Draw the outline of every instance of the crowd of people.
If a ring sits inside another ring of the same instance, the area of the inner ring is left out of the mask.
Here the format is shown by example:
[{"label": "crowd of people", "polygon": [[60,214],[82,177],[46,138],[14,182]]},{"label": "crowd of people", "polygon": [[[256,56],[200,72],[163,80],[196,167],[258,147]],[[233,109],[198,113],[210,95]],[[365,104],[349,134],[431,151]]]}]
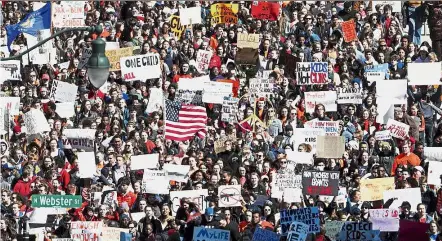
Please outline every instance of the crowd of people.
[{"label": "crowd of people", "polygon": [[[376,132],[386,130],[386,123],[379,123],[376,84],[367,80],[366,66],[388,64],[387,81],[407,78],[407,64],[440,62],[442,56],[442,1],[404,1],[400,9],[393,12],[392,5],[372,5],[371,1],[280,1],[276,20],[260,19],[252,15],[252,7],[257,1],[238,1],[236,16],[238,22],[215,24],[211,21],[211,1],[87,1],[84,6],[86,11],[85,26],[103,25],[106,42],[118,42],[120,47],[134,47],[136,55],[158,53],[161,60],[162,77],[155,79],[125,81],[120,71],[110,71],[106,89],[97,90],[89,83],[86,69],[77,68],[83,52],[97,36],[84,32],[67,32],[54,41],[57,63],[70,62],[67,68],[49,64],[30,64],[21,66],[22,80],[1,82],[2,97],[20,97],[20,114],[7,117],[8,130],[2,139],[7,143],[8,151],[1,154],[1,200],[0,241],[20,240],[34,228],[44,226],[43,239],[72,238],[70,223],[77,221],[100,221],[104,226],[128,229],[133,241],[172,240],[192,241],[195,226],[228,230],[232,241],[251,240],[256,229],[261,227],[281,235],[280,210],[319,207],[321,225],[320,232],[308,234],[307,240],[337,240],[326,233],[325,223],[335,221],[370,222],[369,209],[389,208],[389,201],[362,201],[360,187],[364,179],[394,177],[395,189],[421,188],[421,202],[415,208],[405,199],[399,207],[400,219],[429,224],[426,240],[442,240],[442,197],[441,186],[427,184],[429,171],[424,148],[442,148],[441,95],[442,85],[408,85],[405,104],[394,106],[394,119],[411,127],[404,140],[394,137],[382,140],[375,139]],[[152,89],[161,89],[167,101],[177,101],[180,79],[197,77],[209,74],[210,80],[233,83],[232,96],[240,98],[235,119],[222,122],[222,104],[203,103],[207,113],[206,133],[182,141],[166,138],[167,107],[162,106],[153,111],[146,111]],[[347,196],[343,205],[322,196],[302,195],[301,202],[286,202],[283,197],[273,198],[275,173],[291,173],[299,176],[304,170],[339,171],[339,186]],[[181,198],[176,208],[169,194],[143,193],[143,170],[131,170],[131,156],[158,153],[158,171],[166,164],[189,165],[187,182],[170,181],[170,191],[207,189],[209,194],[203,201],[205,208],[190,198]],[[313,165],[297,163],[286,155],[287,151],[313,152],[310,145],[294,146],[294,132],[312,121],[339,121],[339,135],[345,137],[345,151],[341,158],[314,158]],[[68,146],[62,131],[74,128],[96,130],[94,144],[96,172],[93,178],[79,178],[78,151]],[[65,214],[49,215],[46,223],[28,223],[37,208],[32,207],[31,200],[34,194],[49,195],[81,195],[83,203],[79,208],[68,209]],[[316,104],[313,113],[307,113],[305,93],[312,91],[332,91],[347,87],[362,88],[363,104],[337,104],[337,111],[327,111],[325,104]],[[318,85],[297,85],[296,74],[286,59],[287,55],[295,58],[297,62],[328,62],[327,83]],[[57,104],[49,97],[54,80],[67,82],[78,86],[75,115],[70,118],[61,118],[57,112]],[[238,53],[237,33],[259,33],[259,46],[256,64],[242,64],[235,59]],[[5,26],[15,24],[32,11],[33,1],[2,1],[3,22],[1,36],[6,37]],[[178,36],[168,19],[189,7],[201,7],[202,23],[189,26]],[[33,109],[42,110],[52,130],[32,137],[26,133],[23,115]],[[241,207],[219,207],[218,188],[223,185],[241,185]],[[250,90],[249,81],[265,71],[271,71],[270,77],[275,83],[271,97],[256,96]],[[199,49],[213,52],[207,74],[197,71],[196,54]],[[341,23],[353,19],[356,24],[357,39],[346,43]],[[21,33],[14,41],[9,56],[17,55],[29,45]],[[110,203],[95,202],[94,193],[110,191],[117,190],[115,201]],[[382,240],[398,241],[399,230],[380,234]],[[431,41],[424,41],[421,32],[427,22]],[[224,150],[217,152],[215,144],[221,138]],[[132,214],[144,212],[140,220]],[[256,115],[256,121],[242,121]]]}]

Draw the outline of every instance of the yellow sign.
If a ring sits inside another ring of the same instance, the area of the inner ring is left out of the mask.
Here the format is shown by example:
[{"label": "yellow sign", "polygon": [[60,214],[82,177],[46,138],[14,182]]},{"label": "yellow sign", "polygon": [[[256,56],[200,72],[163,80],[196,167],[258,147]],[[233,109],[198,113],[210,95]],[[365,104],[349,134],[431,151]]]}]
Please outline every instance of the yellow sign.
[{"label": "yellow sign", "polygon": [[211,5],[211,14],[212,18],[211,23],[214,24],[223,24],[221,23],[237,24],[238,20],[237,14],[238,10],[238,4],[229,4],[217,3],[219,4],[215,4]]},{"label": "yellow sign", "polygon": [[365,179],[361,180],[360,190],[361,194],[361,201],[372,201],[383,200],[383,195],[384,191],[394,190],[395,188],[394,181],[394,177],[385,177],[387,178]]},{"label": "yellow sign", "polygon": [[180,19],[181,18],[177,15],[172,15],[170,19],[170,25],[171,29],[174,34],[176,39],[181,39],[183,31],[187,30],[186,29],[186,26],[182,25]]},{"label": "yellow sign", "polygon": [[110,50],[106,50],[105,53],[109,60],[111,67],[110,66],[110,71],[119,71],[121,70],[120,65],[120,58],[124,57],[128,57],[133,55],[133,48],[131,47],[128,47],[124,48]]}]

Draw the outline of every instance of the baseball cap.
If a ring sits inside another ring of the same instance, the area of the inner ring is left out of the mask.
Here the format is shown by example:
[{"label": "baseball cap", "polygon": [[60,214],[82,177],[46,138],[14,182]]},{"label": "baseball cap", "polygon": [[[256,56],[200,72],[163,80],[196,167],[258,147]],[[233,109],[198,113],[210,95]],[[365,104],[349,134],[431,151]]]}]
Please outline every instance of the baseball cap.
[{"label": "baseball cap", "polygon": [[205,209],[205,215],[212,216],[214,215],[214,209],[211,207],[209,207]]}]

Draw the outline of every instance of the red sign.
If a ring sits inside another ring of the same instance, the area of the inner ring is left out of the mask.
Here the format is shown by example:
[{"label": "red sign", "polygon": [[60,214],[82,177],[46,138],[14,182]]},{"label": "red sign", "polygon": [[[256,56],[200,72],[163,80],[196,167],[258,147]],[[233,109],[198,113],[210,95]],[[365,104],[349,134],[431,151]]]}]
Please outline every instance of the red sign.
[{"label": "red sign", "polygon": [[252,4],[251,13],[253,18],[260,19],[266,19],[271,21],[275,21],[278,20],[279,10],[280,12],[280,6],[278,2],[260,2],[254,1]]},{"label": "red sign", "polygon": [[345,42],[350,42],[356,40],[356,41],[358,40],[356,30],[356,25],[353,19],[348,21],[342,22],[341,25],[344,37]]},{"label": "red sign", "polygon": [[424,240],[428,240],[428,237],[427,232],[429,228],[429,224],[405,220],[400,220],[399,229],[399,241],[411,241]]}]

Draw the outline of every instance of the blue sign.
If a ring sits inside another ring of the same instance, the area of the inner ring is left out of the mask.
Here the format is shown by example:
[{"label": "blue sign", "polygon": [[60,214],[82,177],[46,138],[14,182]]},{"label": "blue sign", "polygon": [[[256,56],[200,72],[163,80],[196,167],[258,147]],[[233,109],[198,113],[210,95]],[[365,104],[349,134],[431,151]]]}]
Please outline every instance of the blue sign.
[{"label": "blue sign", "polygon": [[276,233],[265,229],[259,228],[257,228],[254,233],[252,241],[279,241],[280,239],[279,235]]},{"label": "blue sign", "polygon": [[318,207],[308,207],[310,208],[292,209],[287,209],[280,211],[280,215],[281,232],[285,237],[290,230],[291,224],[296,221],[304,223],[309,225],[309,229],[308,233],[316,233],[320,232],[320,228],[319,211]]},{"label": "blue sign", "polygon": [[214,229],[201,227],[194,227],[193,241],[229,241],[230,239],[230,231],[218,229]]},{"label": "blue sign", "polygon": [[378,230],[372,230],[372,223],[366,222],[345,222],[338,236],[338,240],[341,241],[349,241],[353,240],[368,241],[382,241],[379,237],[380,231]]},{"label": "blue sign", "polygon": [[381,72],[386,73],[388,70],[388,64],[386,63],[387,64],[370,65],[364,67],[365,72]]}]

